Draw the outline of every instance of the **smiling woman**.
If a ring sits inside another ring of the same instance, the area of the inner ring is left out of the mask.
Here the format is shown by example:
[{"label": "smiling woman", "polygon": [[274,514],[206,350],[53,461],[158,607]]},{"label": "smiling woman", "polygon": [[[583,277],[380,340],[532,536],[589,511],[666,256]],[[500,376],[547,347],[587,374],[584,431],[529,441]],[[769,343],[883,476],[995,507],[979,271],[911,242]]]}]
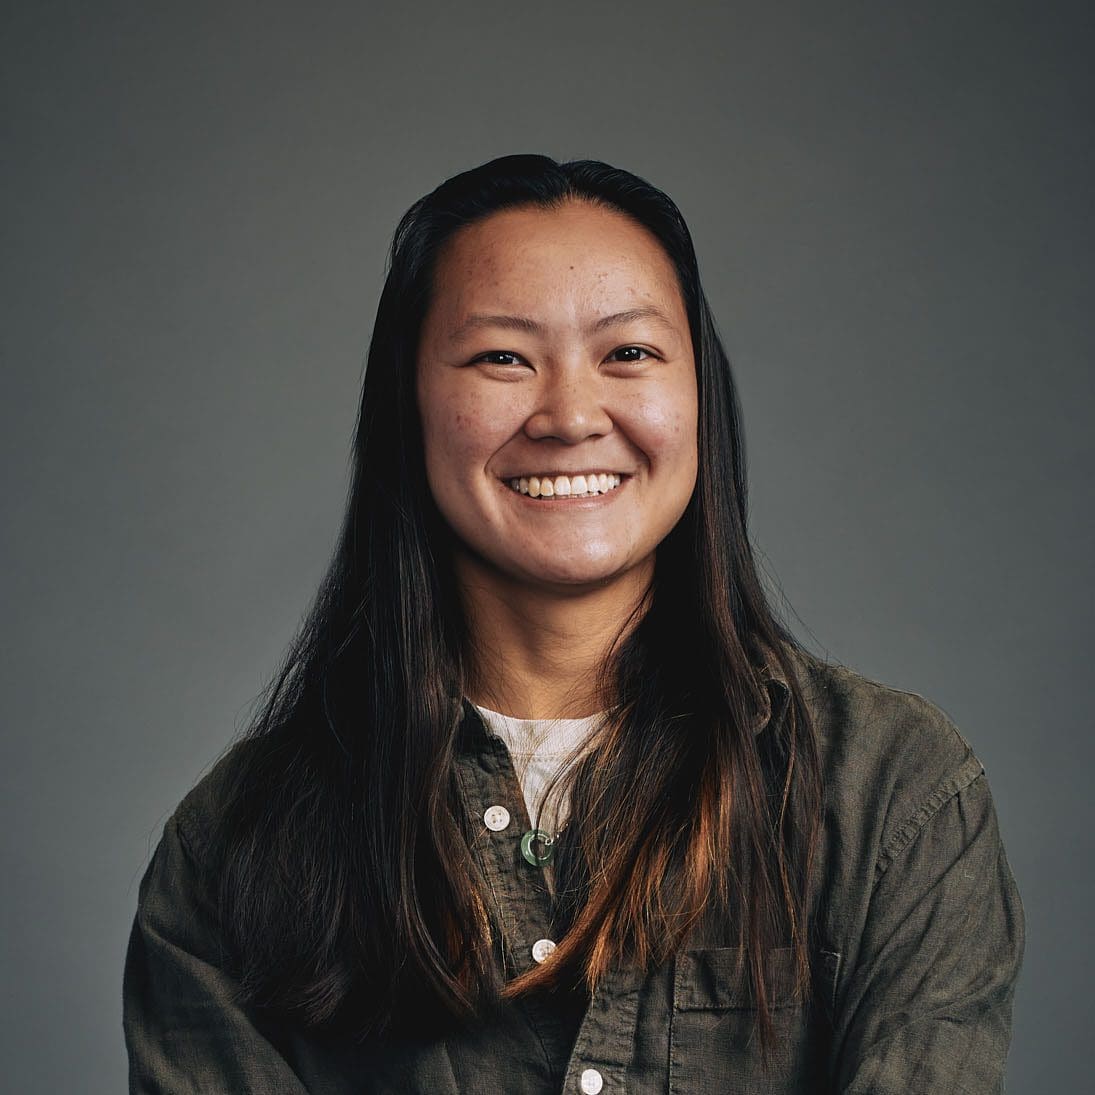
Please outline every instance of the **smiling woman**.
[{"label": "smiling woman", "polygon": [[[633,219],[597,203],[574,200],[558,206],[508,209],[461,229],[442,249],[434,274],[435,291],[424,321],[419,349],[417,393],[429,490],[448,526],[456,533],[455,554],[458,587],[473,592],[476,630],[497,650],[514,651],[526,646],[523,619],[534,614],[582,637],[578,647],[568,643],[568,658],[598,657],[606,635],[590,621],[613,625],[632,610],[652,584],[655,548],[678,523],[694,491],[697,467],[697,385],[688,318],[672,264],[654,235]],[[505,710],[527,708],[531,697],[500,691],[514,670],[511,656],[491,698]],[[531,717],[557,715],[558,690],[545,689],[525,714]],[[479,608],[487,598],[508,617],[506,624]]]},{"label": "smiling woman", "polygon": [[413,205],[397,227],[370,348],[354,449],[354,474],[341,540],[313,608],[252,726],[174,811],[143,880],[125,968],[125,1025],[132,1091],[507,1092],[998,1092],[1023,944],[1023,914],[980,761],[938,706],[809,655],[772,613],[758,579],[747,532],[743,449],[734,381],[701,286],[691,235],[673,201],[646,181],[606,163],[506,156],[451,178]]}]

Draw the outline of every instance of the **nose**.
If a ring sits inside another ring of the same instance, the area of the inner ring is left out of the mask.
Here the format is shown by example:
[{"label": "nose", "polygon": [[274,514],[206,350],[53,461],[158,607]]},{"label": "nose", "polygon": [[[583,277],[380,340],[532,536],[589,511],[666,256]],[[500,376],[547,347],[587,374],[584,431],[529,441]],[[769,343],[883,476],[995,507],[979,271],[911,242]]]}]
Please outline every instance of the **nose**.
[{"label": "nose", "polygon": [[572,444],[606,434],[612,430],[612,419],[605,408],[600,378],[587,372],[570,372],[547,380],[539,393],[535,409],[525,422],[524,433],[534,440],[553,439]]}]

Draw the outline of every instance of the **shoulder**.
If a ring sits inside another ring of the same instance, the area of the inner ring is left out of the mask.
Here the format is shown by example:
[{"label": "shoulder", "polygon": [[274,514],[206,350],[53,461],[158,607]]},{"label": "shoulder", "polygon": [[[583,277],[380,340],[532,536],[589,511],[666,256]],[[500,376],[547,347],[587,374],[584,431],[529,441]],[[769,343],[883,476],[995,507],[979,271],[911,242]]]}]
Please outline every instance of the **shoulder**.
[{"label": "shoulder", "polygon": [[875,850],[880,866],[888,856],[896,855],[945,804],[983,776],[984,769],[968,740],[940,705],[918,693],[876,681],[842,664],[826,661],[804,651],[793,651],[790,658],[816,731],[824,781],[827,813],[847,833],[853,830]]},{"label": "shoulder", "polygon": [[910,777],[931,770],[941,773],[965,761],[972,753],[972,747],[944,709],[936,702],[916,692],[874,680],[839,662],[827,661],[802,650],[791,651],[791,659],[806,702],[813,717],[824,749],[838,753],[843,759],[861,764],[879,763],[911,766]]},{"label": "shoulder", "polygon": [[171,819],[181,839],[193,856],[203,859],[209,847],[217,824],[224,814],[240,776],[253,761],[254,741],[243,739],[229,745],[177,805]]}]

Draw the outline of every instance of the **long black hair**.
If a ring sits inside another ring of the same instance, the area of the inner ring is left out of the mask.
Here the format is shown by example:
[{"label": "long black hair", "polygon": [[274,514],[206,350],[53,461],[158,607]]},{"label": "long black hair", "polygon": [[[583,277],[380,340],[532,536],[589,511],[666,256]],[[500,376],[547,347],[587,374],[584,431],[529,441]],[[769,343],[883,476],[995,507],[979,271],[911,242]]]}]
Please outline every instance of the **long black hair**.
[{"label": "long black hair", "polygon": [[[795,640],[768,607],[747,536],[745,467],[737,392],[700,280],[691,234],[672,199],[638,176],[595,160],[560,163],[541,155],[511,155],[456,175],[413,204],[396,228],[366,364],[347,510],[334,557],[309,614],[238,748],[210,868],[224,936],[238,973],[241,999],[311,1026],[350,1024],[361,1036],[397,1028],[409,1009],[442,1022],[473,1019],[500,998],[567,984],[593,987],[613,963],[660,963],[674,953],[712,902],[725,909],[745,956],[765,1042],[770,1035],[768,957],[775,948],[792,948],[801,987],[809,982],[807,886],[820,817],[820,773],[814,732],[790,662]],[[555,207],[574,200],[621,212],[653,233],[674,265],[691,330],[699,393],[699,479],[684,516],[657,550],[654,580],[641,618],[614,650],[605,672],[611,701],[592,756],[573,770],[571,818],[556,858],[567,929],[551,960],[503,984],[494,957],[498,928],[489,918],[452,764],[469,670],[464,624],[453,577],[451,537],[427,489],[415,380],[418,342],[440,247],[459,229],[512,206]],[[771,703],[758,670],[758,650],[777,660],[791,686],[787,713],[765,738],[772,783],[753,729]]]}]

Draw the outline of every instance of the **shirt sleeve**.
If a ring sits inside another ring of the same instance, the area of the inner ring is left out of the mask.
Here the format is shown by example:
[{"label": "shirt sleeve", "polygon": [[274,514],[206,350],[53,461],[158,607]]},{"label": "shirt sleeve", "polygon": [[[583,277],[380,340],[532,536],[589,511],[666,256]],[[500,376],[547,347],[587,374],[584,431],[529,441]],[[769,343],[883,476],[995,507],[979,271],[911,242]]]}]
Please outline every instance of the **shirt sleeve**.
[{"label": "shirt sleeve", "polygon": [[1011,1036],[1012,1001],[1024,949],[1024,916],[1021,901],[1001,840],[990,789],[979,762],[972,754],[962,769],[947,779],[889,841],[878,860],[862,945],[840,991],[835,1037],[835,1090],[845,1095],[913,1095],[946,1092],[950,1095],[987,1095],[1004,1091],[1004,1069]]},{"label": "shirt sleeve", "polygon": [[123,1025],[129,1061],[129,1088],[131,1095],[187,1095],[191,1093],[261,1093],[265,1095],[300,1095],[306,1090],[288,1063],[264,1035],[250,1013],[233,1000],[236,983],[221,967],[219,948],[206,905],[199,899],[194,860],[175,816],[169,820],[140,885],[138,906],[128,945],[123,980]]}]

